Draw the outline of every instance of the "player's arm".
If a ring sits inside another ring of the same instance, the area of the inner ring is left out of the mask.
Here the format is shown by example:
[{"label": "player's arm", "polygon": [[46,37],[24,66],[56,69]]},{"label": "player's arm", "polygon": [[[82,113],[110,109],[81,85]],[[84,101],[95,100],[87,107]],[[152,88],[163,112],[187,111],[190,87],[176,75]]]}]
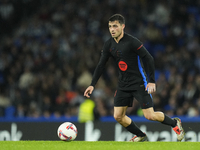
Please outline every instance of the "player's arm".
[{"label": "player's arm", "polygon": [[155,71],[154,60],[150,53],[147,50],[140,41],[136,39],[134,42],[134,46],[136,46],[136,52],[146,63],[148,69],[149,77],[149,81],[146,87],[146,91],[148,88],[148,93],[152,93],[156,91],[155,78]]},{"label": "player's arm", "polygon": [[105,68],[106,63],[108,60],[110,56],[110,54],[106,45],[107,44],[105,44],[103,49],[101,53],[100,61],[99,61],[98,65],[97,65],[93,75],[92,81],[89,87],[85,90],[84,95],[85,96],[89,98],[90,96],[88,95],[93,93],[92,92],[94,89],[94,87],[102,74]]}]

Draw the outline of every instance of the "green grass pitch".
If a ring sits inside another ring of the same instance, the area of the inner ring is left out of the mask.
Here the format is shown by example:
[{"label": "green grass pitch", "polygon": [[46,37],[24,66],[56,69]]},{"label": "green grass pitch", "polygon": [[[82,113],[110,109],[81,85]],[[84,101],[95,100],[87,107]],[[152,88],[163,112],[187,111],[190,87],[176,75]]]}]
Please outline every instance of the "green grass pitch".
[{"label": "green grass pitch", "polygon": [[3,150],[196,150],[200,149],[200,142],[142,142],[138,143],[128,142],[105,141],[90,142],[82,141],[73,141],[69,142],[57,141],[0,141],[0,149]]}]

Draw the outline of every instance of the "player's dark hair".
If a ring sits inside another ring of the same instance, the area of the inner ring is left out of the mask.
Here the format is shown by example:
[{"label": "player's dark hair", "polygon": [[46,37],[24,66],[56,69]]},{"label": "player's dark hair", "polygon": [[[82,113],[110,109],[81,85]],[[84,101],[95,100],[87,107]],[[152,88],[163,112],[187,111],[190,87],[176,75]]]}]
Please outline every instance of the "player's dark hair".
[{"label": "player's dark hair", "polygon": [[109,18],[109,21],[113,22],[111,21],[117,21],[121,24],[125,24],[125,18],[120,14],[115,14]]}]

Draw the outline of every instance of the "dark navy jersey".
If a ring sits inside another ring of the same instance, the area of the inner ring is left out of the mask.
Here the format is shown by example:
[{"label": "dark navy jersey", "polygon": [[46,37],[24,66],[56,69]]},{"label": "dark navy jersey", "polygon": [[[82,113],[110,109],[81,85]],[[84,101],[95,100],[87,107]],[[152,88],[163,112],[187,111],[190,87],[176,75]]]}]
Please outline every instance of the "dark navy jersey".
[{"label": "dark navy jersey", "polygon": [[149,75],[149,82],[154,83],[155,83],[154,72],[155,71],[153,58],[146,49],[140,41],[136,38],[126,33],[124,33],[124,35],[117,44],[116,42],[112,37],[107,41],[105,43],[102,51],[100,60],[95,70],[92,81],[91,85],[94,87],[104,70],[107,61],[108,61],[109,57],[112,57],[115,61],[118,67],[119,74],[118,87],[119,89],[124,90],[134,90],[143,85],[146,87],[146,86],[148,82],[146,74],[143,65],[142,60],[146,61],[147,66]]}]

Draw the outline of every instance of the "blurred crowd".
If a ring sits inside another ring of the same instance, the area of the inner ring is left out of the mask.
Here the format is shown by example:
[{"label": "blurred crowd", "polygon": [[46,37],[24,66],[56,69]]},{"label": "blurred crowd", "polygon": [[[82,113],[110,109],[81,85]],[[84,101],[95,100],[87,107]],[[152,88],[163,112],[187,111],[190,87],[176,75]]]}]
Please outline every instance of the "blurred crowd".
[{"label": "blurred crowd", "polygon": [[[125,16],[126,22],[125,32],[129,33],[141,40],[146,48],[151,53],[155,60],[157,92],[153,94],[154,106],[155,110],[160,110],[171,116],[175,115],[192,117],[200,115],[200,41],[199,37],[200,27],[200,1],[196,0],[189,1],[163,0],[136,0],[132,1],[128,0],[93,0],[89,1],[75,0],[58,0],[54,1],[42,0],[40,5],[35,4],[31,5],[34,0],[0,0],[0,25],[1,29],[0,54],[0,116],[13,115],[16,117],[30,117],[37,118],[42,116],[44,117],[77,116],[80,104],[86,99],[83,95],[85,88],[90,85],[93,73],[100,57],[100,52],[105,41],[110,37],[108,29],[108,18],[115,13],[119,13]],[[111,58],[107,64],[105,72],[99,80],[96,86],[91,98],[95,103],[95,113],[99,116],[109,116],[113,114],[113,96],[117,86],[118,75],[117,70]],[[127,115],[142,115],[140,107],[136,100],[132,107],[128,108]]]}]

